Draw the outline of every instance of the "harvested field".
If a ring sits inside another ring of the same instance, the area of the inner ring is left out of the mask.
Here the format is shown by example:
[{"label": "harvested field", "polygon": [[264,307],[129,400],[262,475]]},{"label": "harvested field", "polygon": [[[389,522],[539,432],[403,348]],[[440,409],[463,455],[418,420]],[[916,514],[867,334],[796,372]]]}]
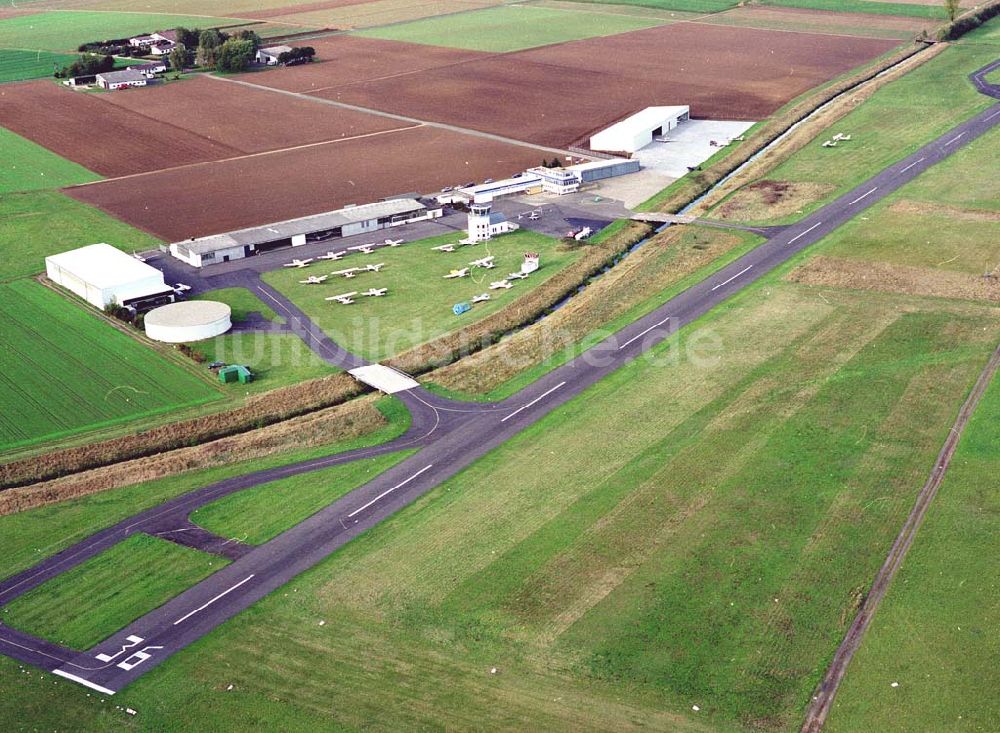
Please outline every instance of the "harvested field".
[{"label": "harvested field", "polygon": [[344,35],[337,35],[324,38],[312,39],[308,43],[316,49],[318,61],[310,64],[243,75],[239,77],[267,87],[299,92],[320,91],[362,82],[379,80],[462,63],[473,60],[491,58],[490,54],[471,51]]},{"label": "harvested field", "polygon": [[[514,137],[551,146],[566,146],[646,105],[689,104],[695,117],[761,120],[795,96],[889,50],[898,42],[679,23],[672,25],[557,45],[363,83],[316,91],[319,96]],[[467,100],[486,96],[518,102],[499,105],[470,105]]]},{"label": "harvested field", "polygon": [[423,18],[479,9],[501,4],[501,0],[398,0],[373,0],[373,1],[320,10],[315,10],[273,17],[273,21],[314,27],[319,26],[342,29],[363,28],[405,22]]},{"label": "harvested field", "polygon": [[[243,153],[251,153],[272,150],[405,127],[407,124],[381,117],[333,107],[253,88],[219,83],[203,77],[198,77],[178,83],[171,83],[142,90],[141,94],[103,94],[102,99],[136,114],[139,124],[145,125],[150,117]],[[280,114],[271,113],[280,104]]]},{"label": "harvested field", "polygon": [[[186,168],[67,189],[66,193],[165,239],[176,240],[262,224],[335,209],[351,203],[363,203],[408,191],[434,191],[457,182],[503,176],[539,162],[538,151],[429,127],[416,127],[384,134],[377,138],[363,138]],[[163,190],[171,191],[169,205],[150,207],[146,203],[157,198]],[[261,180],[272,182],[261,196]]]},{"label": "harvested field", "polygon": [[[106,95],[93,95],[70,90],[46,81],[0,86],[0,124],[58,154],[104,176],[117,176],[239,155],[241,151],[154,119],[140,117],[105,100]],[[116,95],[142,94],[144,90],[127,90]]]},{"label": "harvested field", "polygon": [[268,8],[259,10],[250,9],[235,13],[235,17],[254,19],[270,19],[294,14],[312,12],[334,9],[352,5],[363,4],[369,0],[326,0],[322,2],[300,3]]},{"label": "harvested field", "polygon": [[787,280],[801,284],[957,299],[974,300],[1000,303],[1000,278],[937,269],[876,262],[870,262],[826,256],[815,256],[788,275]]},{"label": "harvested field", "polygon": [[835,12],[802,8],[746,6],[707,18],[701,22],[712,24],[747,27],[768,28],[778,30],[906,39],[911,38],[922,29],[935,27],[940,22],[925,18]]}]

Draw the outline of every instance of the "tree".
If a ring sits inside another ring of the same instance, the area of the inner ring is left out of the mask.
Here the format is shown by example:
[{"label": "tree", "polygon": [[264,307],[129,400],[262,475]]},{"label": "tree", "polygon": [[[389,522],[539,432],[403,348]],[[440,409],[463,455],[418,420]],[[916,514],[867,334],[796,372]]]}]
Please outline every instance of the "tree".
[{"label": "tree", "polygon": [[301,63],[307,63],[312,61],[315,54],[315,48],[306,46],[308,47],[293,47],[288,51],[280,53],[277,59],[278,65],[293,65]]},{"label": "tree", "polygon": [[189,62],[189,55],[186,45],[179,43],[171,50],[168,57],[170,66],[174,71],[181,72]]},{"label": "tree", "polygon": [[55,76],[59,78],[69,78],[81,76],[90,76],[110,71],[114,69],[115,63],[114,58],[109,55],[84,54],[80,58],[56,73]]},{"label": "tree", "polygon": [[201,32],[199,39],[196,61],[199,66],[211,67],[216,66],[217,62],[218,52],[223,40],[218,30],[214,29],[209,29]]},{"label": "tree", "polygon": [[261,38],[251,29],[242,29],[235,32],[230,38],[241,40],[247,40],[251,42],[255,51],[261,46]]},{"label": "tree", "polygon": [[945,9],[950,21],[954,22],[960,10],[960,0],[944,0]]},{"label": "tree", "polygon": [[193,49],[198,47],[201,34],[201,30],[197,28],[191,29],[183,27],[178,27],[174,29],[175,33],[175,42],[185,46],[189,49]]},{"label": "tree", "polygon": [[255,51],[252,41],[246,39],[230,38],[224,42],[218,50],[216,61],[216,67],[219,72],[234,73],[245,70],[253,59]]}]

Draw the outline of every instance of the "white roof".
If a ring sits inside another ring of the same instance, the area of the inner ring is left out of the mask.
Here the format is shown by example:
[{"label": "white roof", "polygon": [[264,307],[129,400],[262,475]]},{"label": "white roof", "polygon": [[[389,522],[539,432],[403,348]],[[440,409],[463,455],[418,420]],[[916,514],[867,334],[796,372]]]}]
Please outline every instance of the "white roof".
[{"label": "white roof", "polygon": [[279,55],[284,52],[289,52],[293,49],[289,46],[285,45],[277,45],[279,46],[274,46],[262,48],[259,49],[260,52],[269,55],[277,57]]},{"label": "white roof", "polygon": [[689,112],[689,106],[658,106],[654,107],[648,107],[601,131],[599,136],[622,134],[626,135],[651,130],[661,126],[667,119],[675,119]]},{"label": "white roof", "polygon": [[130,68],[124,70],[100,73],[96,75],[97,79],[103,80],[110,83],[126,81],[142,81],[146,78],[139,72]]},{"label": "white roof", "polygon": [[144,321],[146,325],[176,327],[199,326],[213,324],[220,320],[231,316],[231,309],[229,305],[216,301],[181,301],[159,307],[146,314]]},{"label": "white roof", "polygon": [[630,159],[614,157],[616,158],[602,159],[568,166],[564,169],[572,172],[611,167],[620,164],[629,162]]},{"label": "white roof", "polygon": [[349,370],[350,374],[360,381],[385,393],[391,394],[420,386],[417,382],[407,375],[389,367],[378,364],[373,364]]},{"label": "white roof", "polygon": [[118,287],[155,277],[162,283],[163,276],[159,270],[105,243],[98,243],[50,256],[45,258],[46,263],[52,263],[96,288],[104,289]]}]

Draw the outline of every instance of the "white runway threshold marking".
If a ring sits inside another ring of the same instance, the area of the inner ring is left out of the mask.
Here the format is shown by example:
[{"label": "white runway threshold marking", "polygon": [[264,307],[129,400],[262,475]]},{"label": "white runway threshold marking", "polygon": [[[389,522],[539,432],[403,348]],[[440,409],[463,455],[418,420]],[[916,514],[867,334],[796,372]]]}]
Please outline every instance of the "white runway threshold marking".
[{"label": "white runway threshold marking", "polygon": [[114,695],[115,691],[109,689],[73,674],[64,671],[60,669],[53,669],[52,673],[77,683],[101,693],[108,695]]},{"label": "white runway threshold marking", "polygon": [[253,578],[255,574],[251,574],[241,581],[237,583],[208,601],[206,603],[186,614],[174,622],[173,625],[178,625],[193,615],[203,610],[237,588],[243,585]]},{"label": "white runway threshold marking", "polygon": [[742,275],[751,269],[752,269],[753,265],[750,265],[734,275],[725,281],[716,285],[712,289],[712,292],[726,285]]},{"label": "white runway threshold marking", "polygon": [[404,373],[380,364],[373,364],[349,370],[350,374],[360,381],[387,394],[392,394],[418,387],[420,384]]},{"label": "white runway threshold marking", "polygon": [[519,408],[501,419],[501,422],[505,422],[519,413],[529,408],[566,384],[565,380],[554,387],[548,390],[535,399]]},{"label": "white runway threshold marking", "polygon": [[433,464],[429,464],[418,471],[405,480],[380,494],[361,507],[348,514],[348,518],[352,518],[356,515],[368,508],[389,494],[407,484],[431,468]]},{"label": "white runway threshold marking", "polygon": [[622,350],[635,341],[641,338],[654,329],[669,321],[671,317],[667,315],[667,317],[651,326],[619,346],[617,350]]}]

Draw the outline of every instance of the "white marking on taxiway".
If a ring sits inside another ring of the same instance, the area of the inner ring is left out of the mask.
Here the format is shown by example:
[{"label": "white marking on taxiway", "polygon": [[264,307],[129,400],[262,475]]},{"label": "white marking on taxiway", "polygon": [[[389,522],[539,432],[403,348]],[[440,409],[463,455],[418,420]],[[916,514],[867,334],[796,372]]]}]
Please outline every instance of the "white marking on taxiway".
[{"label": "white marking on taxiway", "polygon": [[64,671],[60,669],[53,669],[52,673],[70,680],[101,693],[109,695],[114,695],[115,691],[112,690],[92,682],[86,679]]}]

